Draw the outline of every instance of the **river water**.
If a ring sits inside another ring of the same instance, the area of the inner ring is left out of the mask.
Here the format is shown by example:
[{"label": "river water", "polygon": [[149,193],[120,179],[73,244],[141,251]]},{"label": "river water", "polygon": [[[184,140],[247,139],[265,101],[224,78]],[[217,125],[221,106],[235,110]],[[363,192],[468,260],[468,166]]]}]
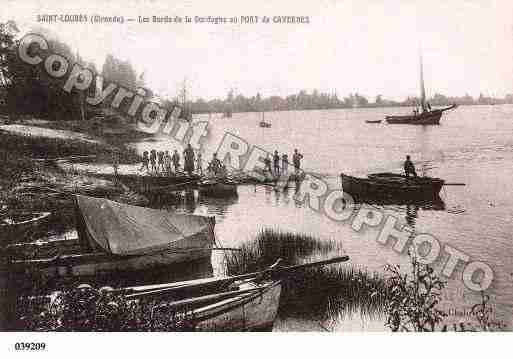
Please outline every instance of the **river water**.
[{"label": "river water", "polygon": [[[202,115],[199,119],[209,121],[209,134],[203,159],[207,159],[217,148],[226,132],[234,134],[270,152],[288,153],[290,158],[295,147],[304,155],[302,166],[305,171],[321,174],[328,182],[331,188],[340,188],[338,175],[342,172],[354,175],[364,175],[374,172],[400,170],[406,154],[410,154],[418,172],[467,185],[446,187],[440,192],[444,203],[441,208],[394,206],[381,206],[386,213],[392,213],[401,218],[420,233],[428,233],[436,237],[443,246],[447,244],[465,253],[473,260],[482,261],[490,265],[494,272],[494,280],[488,291],[493,317],[512,328],[513,274],[511,235],[513,231],[513,191],[511,187],[513,172],[513,106],[464,106],[445,114],[440,126],[420,126],[369,124],[364,121],[383,119],[386,114],[401,114],[411,110],[406,108],[273,112],[265,114],[265,120],[272,124],[271,128],[258,127],[262,115],[258,113],[234,114],[232,119],[211,118]],[[293,200],[294,191],[275,191],[263,186],[239,186],[237,198],[222,200],[205,200],[172,204],[172,208],[183,212],[217,216],[216,235],[223,246],[235,246],[252,239],[264,228],[310,234],[320,238],[338,240],[351,259],[346,265],[382,273],[385,264],[400,264],[407,267],[408,255],[395,253],[390,244],[385,246],[376,242],[376,231],[372,229],[355,232],[348,223],[337,223]],[[383,316],[370,317],[356,312],[349,316],[326,323],[317,323],[307,319],[279,318],[274,330],[306,330],[375,331],[385,330]],[[479,295],[467,289],[461,279],[463,266],[458,266],[448,282],[441,306],[457,320],[472,321],[467,312],[480,299]],[[162,137],[131,144],[141,151],[153,148],[172,150],[179,147],[168,138]],[[439,270],[448,258],[443,255],[434,265]]]}]

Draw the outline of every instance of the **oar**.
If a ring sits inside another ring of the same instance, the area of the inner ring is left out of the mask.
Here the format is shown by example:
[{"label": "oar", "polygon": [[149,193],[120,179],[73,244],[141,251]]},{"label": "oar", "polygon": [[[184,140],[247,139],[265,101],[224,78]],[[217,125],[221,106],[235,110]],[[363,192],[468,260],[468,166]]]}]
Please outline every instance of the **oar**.
[{"label": "oar", "polygon": [[235,276],[218,278],[211,278],[186,282],[168,283],[135,287],[123,288],[116,291],[127,293],[145,292],[156,289],[161,289],[168,288],[170,291],[175,290],[192,289],[199,288],[203,286],[217,286],[230,284],[235,281],[259,277],[267,274],[275,276],[302,269],[348,261],[350,257],[346,256],[331,258],[331,259],[286,267],[277,267],[281,259],[271,266],[263,271],[244,274]]},{"label": "oar", "polygon": [[[192,298],[184,299],[168,303],[166,306],[167,308],[180,306],[194,304],[198,304],[202,302],[213,300],[218,300],[233,296],[244,294],[258,290],[262,290],[262,286],[249,289],[241,290],[235,290],[218,293],[211,294]],[[136,298],[144,296],[160,294],[168,291],[174,288],[164,288],[162,289],[154,290],[150,291],[142,292],[126,295],[126,298]]]},{"label": "oar", "polygon": [[463,183],[444,183],[443,186],[464,186],[467,184]]}]

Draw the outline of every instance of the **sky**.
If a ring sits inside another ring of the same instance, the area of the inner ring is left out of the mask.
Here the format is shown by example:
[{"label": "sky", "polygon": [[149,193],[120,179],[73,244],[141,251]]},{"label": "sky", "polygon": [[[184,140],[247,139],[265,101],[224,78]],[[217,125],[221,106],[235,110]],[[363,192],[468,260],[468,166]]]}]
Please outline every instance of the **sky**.
[{"label": "sky", "polygon": [[[36,26],[43,26],[55,32],[84,58],[101,66],[108,53],[131,62],[138,72],[144,72],[147,84],[154,92],[164,96],[175,96],[180,83],[186,78],[193,98],[225,97],[230,88],[249,97],[256,94],[285,96],[302,90],[337,93],[340,98],[356,91],[372,99],[380,94],[389,99],[401,99],[419,94],[419,51],[423,57],[425,83],[428,97],[436,92],[460,97],[467,93],[476,98],[479,94],[501,97],[513,91],[513,0],[445,0],[415,1],[411,0],[299,1],[256,0],[252,1],[196,1],[122,0],[118,1],[80,0],[70,3],[60,0],[3,0],[4,5],[0,10],[0,21],[15,20],[23,33]],[[62,23],[44,24],[37,22],[37,14],[77,14],[132,17],[143,16],[190,16],[194,21],[188,24],[125,23],[121,24]],[[241,17],[249,15],[272,18],[269,24],[222,24],[194,23],[195,16]],[[309,16],[309,24],[287,24],[273,23],[273,16]]]}]

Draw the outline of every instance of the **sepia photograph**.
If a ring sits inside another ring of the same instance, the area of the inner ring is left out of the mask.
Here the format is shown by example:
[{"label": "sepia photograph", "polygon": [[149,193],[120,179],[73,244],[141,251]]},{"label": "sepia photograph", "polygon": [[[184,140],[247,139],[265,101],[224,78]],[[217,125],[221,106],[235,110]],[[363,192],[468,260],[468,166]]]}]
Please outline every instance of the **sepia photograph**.
[{"label": "sepia photograph", "polygon": [[260,344],[281,337],[306,344],[305,338],[328,337],[337,343],[374,337],[426,340],[419,332],[436,332],[435,338],[454,337],[481,338],[483,332],[511,332],[513,328],[513,76],[513,3],[507,0],[393,0],[249,1],[143,0],[105,1],[3,0],[0,19],[0,338],[6,352],[50,352],[66,342],[58,334],[74,332],[75,341],[98,340],[94,332],[110,332],[126,350],[146,340],[172,340],[181,331],[194,343],[200,332],[268,332],[260,335],[238,334],[236,338],[254,338]]}]

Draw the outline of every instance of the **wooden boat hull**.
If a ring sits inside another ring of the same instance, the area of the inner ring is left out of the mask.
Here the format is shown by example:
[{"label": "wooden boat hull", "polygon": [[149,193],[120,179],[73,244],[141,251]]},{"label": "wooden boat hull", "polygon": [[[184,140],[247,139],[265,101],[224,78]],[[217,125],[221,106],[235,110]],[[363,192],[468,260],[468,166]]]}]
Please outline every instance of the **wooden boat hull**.
[{"label": "wooden boat hull", "polygon": [[233,197],[238,195],[237,190],[237,186],[233,183],[216,182],[214,183],[199,183],[199,194],[204,196],[211,197]]},{"label": "wooden boat hull", "polygon": [[443,180],[436,179],[429,181],[422,182],[422,178],[416,179],[405,179],[402,183],[398,183],[368,178],[359,178],[341,174],[342,186],[343,191],[350,194],[358,199],[367,199],[371,198],[378,199],[388,199],[392,198],[399,199],[432,199],[437,197],[444,183]]},{"label": "wooden boat hull", "polygon": [[260,289],[249,294],[245,294],[224,300],[219,302],[193,311],[193,317],[195,318],[194,327],[194,331],[249,331],[272,330],[273,325],[278,311],[281,292],[281,281],[271,281]]},{"label": "wooden boat hull", "polygon": [[21,221],[11,221],[4,219],[0,224],[0,243],[4,244],[9,242],[15,237],[18,241],[21,237],[23,240],[26,236],[39,228],[47,222],[51,214],[50,212],[39,212],[32,214],[30,219],[26,219]]},{"label": "wooden boat hull", "polygon": [[385,117],[386,122],[390,124],[402,124],[425,125],[436,125],[440,124],[440,120],[443,113],[445,111],[452,109],[456,107],[456,104],[445,108],[429,111],[415,115],[388,116]]},{"label": "wooden boat hull", "polygon": [[187,237],[182,241],[173,243],[172,248],[152,254],[128,256],[119,256],[105,253],[73,254],[55,258],[54,260],[37,262],[15,261],[11,264],[19,271],[20,269],[28,274],[35,271],[44,277],[80,277],[110,275],[111,273],[144,271],[153,270],[187,262],[197,261],[210,258],[214,241],[210,238],[197,236],[196,238]]}]

